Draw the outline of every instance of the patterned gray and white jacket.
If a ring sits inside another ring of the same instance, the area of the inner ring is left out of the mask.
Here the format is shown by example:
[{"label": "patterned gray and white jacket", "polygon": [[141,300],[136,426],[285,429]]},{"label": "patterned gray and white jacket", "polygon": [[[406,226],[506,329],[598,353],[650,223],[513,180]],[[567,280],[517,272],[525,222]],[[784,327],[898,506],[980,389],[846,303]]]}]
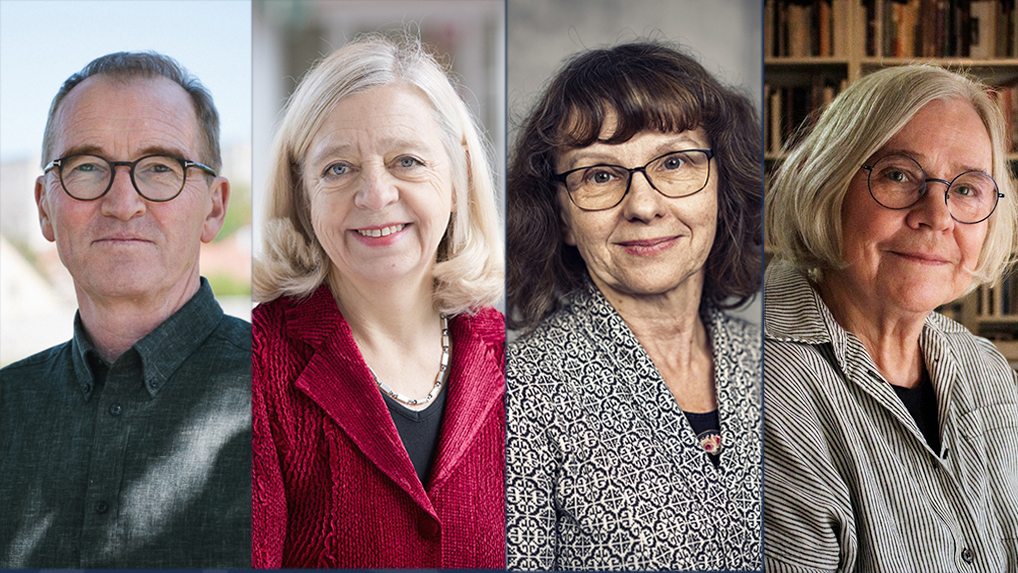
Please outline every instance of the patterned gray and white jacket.
[{"label": "patterned gray and white jacket", "polygon": [[981,572],[1018,571],[1018,376],[988,340],[974,337],[962,326],[934,312],[927,318],[919,341],[937,397],[942,451],[932,451],[905,406],[881,375],[859,339],[839,326],[806,277],[788,263],[772,263],[765,280],[766,421],[765,426],[765,562],[768,571],[801,573],[810,571]]},{"label": "patterned gray and white jacket", "polygon": [[702,316],[712,344],[723,449],[718,468],[712,464],[660,374],[629,328],[597,289],[589,285],[530,334],[510,344],[507,362],[507,568],[511,570],[736,570],[761,568],[761,335],[758,328],[712,309]]}]

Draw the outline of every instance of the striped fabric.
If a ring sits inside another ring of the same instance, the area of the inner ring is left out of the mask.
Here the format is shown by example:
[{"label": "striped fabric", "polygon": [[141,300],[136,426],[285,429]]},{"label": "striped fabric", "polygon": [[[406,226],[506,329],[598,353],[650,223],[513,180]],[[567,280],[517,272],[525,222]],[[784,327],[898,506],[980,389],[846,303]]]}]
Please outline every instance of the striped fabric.
[{"label": "striped fabric", "polygon": [[1018,376],[989,342],[975,337],[959,325],[935,313],[928,317],[919,342],[938,398],[942,446],[940,452],[931,451],[916,424],[856,337],[842,329],[804,276],[787,263],[777,261],[767,271],[765,287],[765,445],[764,484],[765,566],[767,571],[1018,572]]}]

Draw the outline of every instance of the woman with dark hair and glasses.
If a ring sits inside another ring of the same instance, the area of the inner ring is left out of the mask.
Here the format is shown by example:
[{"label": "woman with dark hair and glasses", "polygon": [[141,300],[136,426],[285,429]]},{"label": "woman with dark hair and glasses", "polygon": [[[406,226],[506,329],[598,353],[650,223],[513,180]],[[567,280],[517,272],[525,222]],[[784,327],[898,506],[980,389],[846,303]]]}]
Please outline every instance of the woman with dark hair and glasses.
[{"label": "woman with dark hair and glasses", "polygon": [[768,571],[1018,571],[1018,376],[992,344],[933,310],[984,283],[996,281],[1015,253],[1017,215],[1004,120],[984,85],[935,66],[914,65],[882,70],[864,77],[840,94],[782,166],[767,196],[767,231],[777,254],[766,275],[765,329],[766,371],[766,562]]},{"label": "woman with dark hair and glasses", "polygon": [[525,331],[510,347],[507,363],[507,566],[511,569],[735,570],[760,568],[761,336],[758,329],[721,311],[747,302],[761,286],[761,126],[749,98],[721,85],[691,57],[660,43],[632,43],[578,54],[556,75],[520,130],[508,175],[508,308],[511,326]]}]

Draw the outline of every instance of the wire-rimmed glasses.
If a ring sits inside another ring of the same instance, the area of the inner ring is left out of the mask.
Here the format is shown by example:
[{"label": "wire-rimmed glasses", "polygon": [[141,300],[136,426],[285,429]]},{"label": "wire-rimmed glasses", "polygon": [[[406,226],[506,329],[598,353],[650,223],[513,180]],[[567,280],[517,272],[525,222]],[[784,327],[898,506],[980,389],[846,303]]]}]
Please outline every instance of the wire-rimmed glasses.
[{"label": "wire-rimmed glasses", "polygon": [[69,196],[79,201],[94,201],[104,196],[111,189],[118,165],[129,167],[131,180],[135,189],[144,199],[154,202],[165,202],[176,198],[185,186],[187,172],[190,167],[196,167],[215,177],[217,172],[206,165],[193,161],[168,155],[147,155],[132,162],[124,161],[111,161],[101,156],[89,154],[75,154],[51,161],[44,167],[44,174],[57,167],[62,187]]},{"label": "wire-rimmed glasses", "polygon": [[668,198],[680,198],[695,194],[706,186],[710,175],[710,160],[716,155],[711,149],[688,149],[669,152],[652,160],[642,167],[629,168],[617,165],[603,164],[581,167],[554,175],[553,180],[564,184],[571,200],[579,209],[587,211],[605,210],[617,206],[630,190],[633,174],[639,171],[643,174],[652,188]]},{"label": "wire-rimmed glasses", "polygon": [[916,160],[906,155],[892,154],[879,159],[871,165],[863,164],[862,168],[868,171],[868,188],[873,199],[884,208],[899,210],[911,207],[921,200],[926,193],[930,182],[936,182],[946,185],[944,199],[952,218],[961,224],[975,224],[987,219],[994,211],[999,199],[1004,197],[991,176],[981,171],[973,170],[963,172],[950,181],[929,177]]}]

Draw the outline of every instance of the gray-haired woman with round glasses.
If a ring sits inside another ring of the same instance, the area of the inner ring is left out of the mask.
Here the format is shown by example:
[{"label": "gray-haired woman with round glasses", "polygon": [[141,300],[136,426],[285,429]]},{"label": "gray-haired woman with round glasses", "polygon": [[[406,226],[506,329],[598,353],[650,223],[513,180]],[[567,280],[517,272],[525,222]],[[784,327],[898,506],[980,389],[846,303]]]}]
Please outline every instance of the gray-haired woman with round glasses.
[{"label": "gray-haired woman with round glasses", "polygon": [[766,562],[768,571],[1018,571],[1018,375],[993,345],[933,310],[984,283],[996,281],[1012,258],[1016,244],[1016,206],[1003,118],[982,84],[937,67],[916,65],[878,71],[853,84],[829,106],[809,135],[789,154],[767,195],[767,232],[778,254],[766,273],[765,328],[766,376],[765,506]]},{"label": "gray-haired woman with round glasses", "polygon": [[507,361],[507,565],[509,569],[735,570],[760,568],[760,424],[761,336],[756,328],[719,310],[746,302],[760,287],[760,127],[750,99],[721,85],[692,58],[663,44],[637,43],[580,53],[556,75],[520,131],[508,175],[508,304],[511,323],[527,332],[511,345]]}]

